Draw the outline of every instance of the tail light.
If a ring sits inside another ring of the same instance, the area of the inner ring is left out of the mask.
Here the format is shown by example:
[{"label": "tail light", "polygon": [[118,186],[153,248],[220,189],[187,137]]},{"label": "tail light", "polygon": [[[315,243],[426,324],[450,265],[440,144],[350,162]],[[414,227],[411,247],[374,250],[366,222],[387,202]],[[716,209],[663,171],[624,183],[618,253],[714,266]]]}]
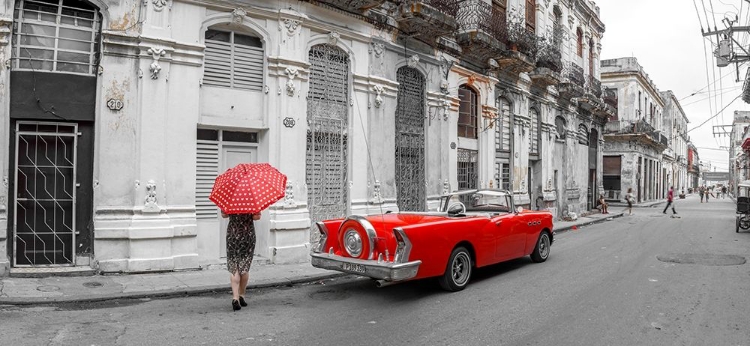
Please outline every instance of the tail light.
[{"label": "tail light", "polygon": [[397,245],[396,250],[394,256],[394,263],[403,263],[408,261],[412,245],[402,228],[395,228],[393,231],[396,241]]},{"label": "tail light", "polygon": [[319,253],[324,252],[324,248],[326,244],[328,235],[328,231],[326,226],[321,222],[317,222],[316,225],[320,233],[319,238],[317,245],[313,248],[313,252]]}]

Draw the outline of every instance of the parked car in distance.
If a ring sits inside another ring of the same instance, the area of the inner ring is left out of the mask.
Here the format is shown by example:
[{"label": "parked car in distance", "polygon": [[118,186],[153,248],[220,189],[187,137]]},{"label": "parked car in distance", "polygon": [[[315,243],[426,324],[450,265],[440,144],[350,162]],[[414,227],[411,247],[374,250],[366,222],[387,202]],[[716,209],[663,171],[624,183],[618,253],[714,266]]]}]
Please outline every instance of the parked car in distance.
[{"label": "parked car in distance", "polygon": [[370,277],[376,280],[378,286],[409,280],[437,277],[442,288],[449,291],[463,290],[469,282],[474,269],[526,256],[538,263],[547,260],[554,237],[552,215],[546,211],[533,211],[515,207],[512,194],[505,190],[482,189],[456,192],[441,197],[439,210],[435,212],[403,212],[349,217],[318,222],[317,227],[320,233],[319,242],[313,246],[311,254],[312,266]]}]

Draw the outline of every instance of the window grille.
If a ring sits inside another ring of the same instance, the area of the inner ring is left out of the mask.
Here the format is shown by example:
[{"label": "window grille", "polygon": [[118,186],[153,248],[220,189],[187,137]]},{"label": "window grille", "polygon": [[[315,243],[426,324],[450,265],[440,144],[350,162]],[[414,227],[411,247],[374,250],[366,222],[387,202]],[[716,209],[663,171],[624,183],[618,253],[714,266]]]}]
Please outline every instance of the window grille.
[{"label": "window grille", "polygon": [[459,149],[457,150],[458,168],[457,176],[458,178],[458,186],[459,190],[476,189],[477,187],[478,173],[478,152],[474,150]]},{"label": "window grille", "polygon": [[458,126],[458,136],[461,137],[477,139],[477,96],[476,92],[465,85],[459,87],[459,96],[460,100]]},{"label": "window grille", "polygon": [[256,91],[261,91],[263,87],[264,53],[263,44],[260,38],[237,33],[208,29],[205,34],[205,55],[203,83],[206,85],[226,87]]},{"label": "window grille", "polygon": [[539,150],[539,114],[537,110],[532,107],[529,111],[530,120],[531,124],[530,123],[529,145],[529,149],[531,154],[538,154]]},{"label": "window grille", "polygon": [[499,118],[496,126],[495,139],[495,146],[496,152],[502,151],[506,152],[510,150],[510,104],[504,99],[498,99],[496,105],[499,111]]},{"label": "window grille", "polygon": [[497,188],[506,190],[510,190],[510,166],[507,162],[503,162],[497,161],[495,164],[495,181]]},{"label": "window grille", "polygon": [[70,0],[20,0],[15,2],[13,30],[12,69],[17,70],[32,70],[95,75],[98,61],[100,22],[100,16],[96,8],[84,1]]},{"label": "window grille", "polygon": [[425,187],[424,135],[425,83],[425,76],[416,69],[408,67],[402,67],[397,70],[397,80],[399,84],[398,97],[396,112],[396,155],[395,162],[396,170],[395,175],[397,190],[397,203],[400,211],[425,211],[425,200],[426,196]]},{"label": "window grille", "polygon": [[587,129],[585,125],[581,124],[578,129],[578,135],[579,143],[583,145],[589,145],[588,141],[589,137],[588,129]]}]

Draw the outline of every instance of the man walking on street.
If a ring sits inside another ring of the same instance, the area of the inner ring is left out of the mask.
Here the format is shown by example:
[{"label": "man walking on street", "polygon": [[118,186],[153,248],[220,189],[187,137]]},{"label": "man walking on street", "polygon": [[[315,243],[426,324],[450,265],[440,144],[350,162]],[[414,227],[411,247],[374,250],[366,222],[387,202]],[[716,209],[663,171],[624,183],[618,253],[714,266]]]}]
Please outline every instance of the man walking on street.
[{"label": "man walking on street", "polygon": [[672,207],[673,215],[677,214],[673,204],[673,196],[674,192],[673,189],[675,189],[671,185],[667,195],[667,204],[663,212],[665,215],[667,210],[671,205]]}]

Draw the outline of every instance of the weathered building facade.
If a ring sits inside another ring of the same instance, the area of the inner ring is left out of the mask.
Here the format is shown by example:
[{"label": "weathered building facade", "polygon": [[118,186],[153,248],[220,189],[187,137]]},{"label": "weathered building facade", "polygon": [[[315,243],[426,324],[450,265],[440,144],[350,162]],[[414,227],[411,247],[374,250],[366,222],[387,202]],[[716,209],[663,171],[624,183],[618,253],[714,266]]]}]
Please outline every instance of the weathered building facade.
[{"label": "weathered building facade", "polygon": [[607,123],[604,136],[605,193],[605,198],[622,200],[630,187],[638,202],[647,201],[663,198],[666,192],[666,171],[661,155],[669,146],[668,138],[663,133],[663,115],[665,104],[656,86],[638,63],[636,58],[625,58],[602,60],[602,84],[617,102],[617,117]]},{"label": "weathered building facade", "polygon": [[386,211],[436,209],[439,195],[458,189],[501,187],[512,191],[522,206],[548,209],[558,215],[589,210],[602,186],[602,129],[614,110],[602,102],[599,69],[600,40],[604,30],[594,2],[577,0],[542,1],[526,0],[266,1],[90,0],[7,0],[0,10],[0,55],[11,67],[0,71],[0,136],[10,149],[0,151],[0,255],[0,272],[27,266],[89,266],[105,272],[134,272],[196,268],[223,263],[226,224],[208,198],[215,176],[240,162],[269,162],[288,176],[287,196],[263,213],[257,228],[256,259],[279,263],[308,261],[309,244],[315,241],[310,225],[322,219]]},{"label": "weathered building facade", "polygon": [[687,134],[687,128],[689,121],[676,96],[671,90],[660,93],[661,97],[665,104],[662,131],[668,140],[668,146],[663,153],[663,164],[666,171],[666,176],[665,187],[674,186],[676,192],[688,192],[687,175],[687,154],[688,144],[690,140]]}]

